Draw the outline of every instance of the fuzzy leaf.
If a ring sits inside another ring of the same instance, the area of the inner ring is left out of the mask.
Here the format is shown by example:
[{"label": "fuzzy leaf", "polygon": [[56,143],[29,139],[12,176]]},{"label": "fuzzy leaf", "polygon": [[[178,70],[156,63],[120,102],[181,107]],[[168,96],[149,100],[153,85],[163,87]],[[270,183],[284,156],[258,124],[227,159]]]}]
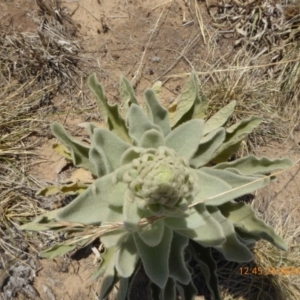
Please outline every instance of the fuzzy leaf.
[{"label": "fuzzy leaf", "polygon": [[59,219],[72,222],[77,222],[87,224],[99,224],[104,221],[108,221],[110,222],[122,220],[121,208],[113,207],[109,205],[119,205],[120,201],[122,203],[127,185],[121,182],[114,184],[115,176],[115,172],[110,174],[96,180],[88,189],[60,211],[58,215]]},{"label": "fuzzy leaf", "polygon": [[104,275],[105,272],[111,261],[113,261],[115,258],[115,253],[116,249],[114,248],[105,248],[105,252],[101,254],[101,260],[100,264],[92,276],[93,281],[94,280],[96,280]]},{"label": "fuzzy leaf", "polygon": [[124,110],[124,111],[126,115],[128,110],[130,106],[130,105],[134,103],[138,105],[138,102],[134,92],[133,88],[127,78],[123,76],[121,76],[120,83],[120,91],[121,101],[121,105]]},{"label": "fuzzy leaf", "polygon": [[185,249],[189,243],[189,239],[186,237],[175,232],[174,231],[171,246],[170,256],[169,258],[170,276],[177,281],[181,282],[183,284],[188,284],[191,280],[191,276],[189,271],[186,265],[185,258]]},{"label": "fuzzy leaf", "polygon": [[130,139],[128,135],[128,130],[126,126],[125,121],[120,114],[118,108],[118,104],[110,105],[107,98],[104,90],[101,84],[99,83],[95,74],[92,74],[88,79],[88,84],[90,88],[96,97],[97,103],[103,118],[108,125],[110,130],[117,134],[120,138],[127,142],[130,142]]},{"label": "fuzzy leaf", "polygon": [[206,100],[200,98],[199,96],[198,83],[196,74],[192,73],[183,88],[183,90],[179,97],[176,101],[174,105],[169,108],[170,118],[170,123],[172,128],[192,119],[195,115],[198,119],[202,114],[202,110],[201,112],[202,107]]},{"label": "fuzzy leaf", "polygon": [[179,156],[183,157],[189,160],[197,150],[202,136],[204,121],[196,119],[187,122],[181,125],[172,131],[166,138],[166,146],[175,150]]},{"label": "fuzzy leaf", "polygon": [[235,168],[241,173],[245,175],[260,174],[267,174],[272,172],[278,170],[284,169],[292,166],[293,162],[287,158],[279,159],[270,159],[266,157],[258,158],[253,155],[248,156],[231,162],[220,163],[213,168],[218,169]]},{"label": "fuzzy leaf", "polygon": [[[103,161],[100,165],[104,165],[106,170],[106,174],[114,171],[121,166],[121,157],[124,152],[132,145],[126,143],[120,138],[111,132],[105,129],[95,129],[94,132],[91,143],[91,160],[96,150]],[[94,164],[97,164],[97,160],[96,162],[94,158]]]},{"label": "fuzzy leaf", "polygon": [[184,218],[177,218],[167,217],[164,219],[166,226],[167,226],[180,234],[188,237],[204,245],[209,246],[217,246],[223,244],[225,240],[221,225],[217,222],[215,220],[211,214],[207,210],[204,204],[197,205],[197,212],[194,208],[190,209],[190,213],[188,217]]},{"label": "fuzzy leaf", "polygon": [[118,273],[121,277],[126,278],[130,277],[134,271],[138,260],[138,255],[134,240],[132,236],[133,235],[128,235],[127,239],[124,241],[122,243],[119,247],[116,252],[116,269]]},{"label": "fuzzy leaf", "polygon": [[176,299],[176,286],[175,281],[171,278],[169,278],[164,289],[163,290],[163,294],[162,292],[163,298],[161,299],[166,300],[172,300]]},{"label": "fuzzy leaf", "polygon": [[216,207],[208,206],[207,205],[207,209],[214,218],[222,227],[223,232],[227,240],[220,246],[214,247],[223,254],[225,258],[229,261],[242,262],[248,262],[253,260],[253,256],[250,250],[243,244],[239,240],[235,232],[233,224],[226,219]]},{"label": "fuzzy leaf", "polygon": [[132,201],[130,198],[123,195],[124,201],[123,212],[123,216],[124,224],[127,230],[131,232],[134,232],[138,230],[138,226],[139,222],[142,217],[141,212],[139,209],[137,204],[136,201]]},{"label": "fuzzy leaf", "polygon": [[220,147],[223,142],[225,138],[225,130],[224,128],[220,128],[211,132],[202,138],[197,150],[194,154],[192,158],[190,160],[190,165],[196,168],[199,168],[205,165],[210,162],[216,150]]},{"label": "fuzzy leaf", "polygon": [[130,278],[122,278],[121,277],[120,282],[117,298],[116,300],[126,300],[127,298],[128,291],[130,280]]},{"label": "fuzzy leaf", "polygon": [[204,277],[207,285],[212,295],[214,300],[221,300],[221,298],[219,290],[217,272],[217,266],[215,261],[211,254],[211,248],[209,247],[204,247],[192,241],[191,240],[189,250],[196,261],[198,263]]},{"label": "fuzzy leaf", "polygon": [[270,182],[270,178],[258,175],[256,176],[247,176],[236,173],[231,171],[225,170],[220,170],[204,167],[199,170],[195,171],[197,172],[199,182],[201,182],[201,187],[198,192],[194,197],[194,203],[203,202],[207,205],[220,205],[226,202],[252,192],[266,185]]},{"label": "fuzzy leaf", "polygon": [[154,129],[152,129],[147,131],[146,131],[141,138],[141,139],[138,146],[139,146],[142,148],[156,148],[156,149],[160,146],[165,146],[165,142],[164,138],[161,133]]},{"label": "fuzzy leaf", "polygon": [[[116,229],[105,234],[101,236],[101,241],[106,248],[119,247],[122,242],[126,239],[128,235],[128,231],[123,228],[119,229]],[[104,225],[105,227],[106,223],[104,221],[102,225]]]},{"label": "fuzzy leaf", "polygon": [[155,247],[156,246],[161,242],[164,232],[164,222],[161,218],[152,223],[149,223],[143,226],[139,226],[138,233],[140,237],[143,241],[144,243],[151,247]]},{"label": "fuzzy leaf", "polygon": [[162,133],[162,131],[159,126],[156,125],[149,121],[149,120],[144,113],[142,109],[142,108],[135,104],[132,104],[129,110],[128,116],[129,132],[130,137],[138,144],[140,141],[144,133],[149,130],[154,129],[161,133]]},{"label": "fuzzy leaf", "polygon": [[[177,282],[176,286],[179,293],[180,297],[181,300],[187,300],[194,299],[194,298],[197,294],[197,290],[194,285],[192,281],[186,285],[180,284],[182,283]],[[218,299],[213,299],[216,300],[220,300]]]},{"label": "fuzzy leaf", "polygon": [[154,92],[157,98],[158,97],[159,97],[161,91],[162,85],[162,81],[158,81],[154,82],[154,83],[151,88]]},{"label": "fuzzy leaf", "polygon": [[136,232],[134,235],[134,239],[140,256],[142,260],[145,271],[151,280],[152,281],[161,288],[163,289],[166,285],[169,275],[169,266],[168,266],[172,237],[173,235],[171,229],[165,228],[163,237],[161,243],[155,247],[151,247],[147,246]]},{"label": "fuzzy leaf", "polygon": [[64,157],[68,160],[71,160],[72,162],[72,157],[71,153],[66,146],[65,146],[61,144],[54,143],[52,146],[53,151],[54,150],[60,155]]},{"label": "fuzzy leaf", "polygon": [[229,103],[229,104],[222,108],[216,113],[207,121],[205,122],[204,131],[204,135],[205,135],[225,125],[228,120],[232,114],[233,114],[236,103],[236,101],[233,101]]},{"label": "fuzzy leaf", "polygon": [[256,217],[254,212],[250,205],[243,203],[228,202],[218,207],[221,212],[228,220],[234,224],[234,226],[245,232],[256,236],[264,239],[268,241],[280,249],[287,251],[287,245],[275,232],[273,228],[267,225],[261,220]]},{"label": "fuzzy leaf", "polygon": [[155,93],[152,89],[147,89],[144,94],[146,103],[149,111],[152,122],[160,127],[165,137],[166,136],[171,132],[171,129],[169,119],[169,114],[167,110],[162,106],[156,97]]},{"label": "fuzzy leaf", "polygon": [[75,249],[76,249],[77,246],[75,245],[66,245],[63,243],[59,243],[57,244],[56,244],[50,248],[43,251],[39,253],[39,256],[45,258],[52,259],[59,256],[61,257],[71,251]]},{"label": "fuzzy leaf", "polygon": [[101,286],[100,292],[99,299],[103,300],[106,299],[106,298],[112,290],[114,286],[117,282],[118,281],[118,277],[116,276],[115,265],[115,252],[114,252],[109,260],[104,273]]},{"label": "fuzzy leaf", "polygon": [[121,164],[124,165],[131,163],[133,159],[139,158],[144,149],[140,147],[137,147],[133,146],[123,153],[121,159]]},{"label": "fuzzy leaf", "polygon": [[71,153],[72,159],[75,166],[84,168],[90,171],[94,174],[95,174],[95,169],[93,165],[89,160],[89,152],[90,148],[77,141],[67,133],[63,126],[55,122],[51,125],[51,130],[55,137],[60,140],[63,144],[67,146]]},{"label": "fuzzy leaf", "polygon": [[76,182],[73,182],[69,184],[59,185],[48,186],[40,190],[35,195],[48,196],[54,195],[60,193],[67,195],[74,195],[83,193],[88,187],[86,184],[84,184]]},{"label": "fuzzy leaf", "polygon": [[246,138],[248,134],[250,134],[262,121],[261,117],[251,116],[251,117],[240,122],[226,129],[227,134],[224,142],[217,150],[214,155],[212,160],[216,163],[227,161],[232,154],[237,151],[239,147],[242,140]]}]

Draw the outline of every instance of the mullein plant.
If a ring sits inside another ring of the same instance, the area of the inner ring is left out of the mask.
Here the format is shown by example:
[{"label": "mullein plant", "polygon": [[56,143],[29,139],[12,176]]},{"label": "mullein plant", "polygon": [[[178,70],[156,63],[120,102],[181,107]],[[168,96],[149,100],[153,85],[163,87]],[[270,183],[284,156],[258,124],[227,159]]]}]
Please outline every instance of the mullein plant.
[{"label": "mullein plant", "polygon": [[[63,153],[77,167],[90,171],[94,179],[88,184],[77,184],[61,185],[59,191],[78,193],[77,197],[66,206],[37,217],[33,222],[23,225],[22,229],[39,231],[43,230],[64,232],[65,240],[40,253],[42,257],[52,258],[86,246],[99,238],[105,250],[101,255],[101,261],[94,274],[95,279],[103,277],[99,299],[104,299],[112,290],[115,284],[119,282],[118,299],[131,299],[134,280],[142,267],[149,279],[149,295],[154,299],[174,299],[179,295],[186,300],[193,299],[197,292],[192,279],[191,260],[198,263],[214,300],[220,299],[215,262],[211,254],[212,248],[216,249],[229,261],[248,262],[254,259],[251,249],[259,239],[264,239],[283,250],[287,250],[287,245],[272,228],[257,218],[250,205],[233,200],[265,186],[275,178],[271,173],[292,166],[290,159],[269,159],[252,155],[228,162],[233,153],[237,151],[242,142],[263,120],[254,115],[233,125],[226,126],[235,108],[235,100],[206,120],[207,101],[198,89],[197,76],[193,73],[189,78],[181,94],[167,110],[158,100],[159,83],[144,92],[144,106],[140,105],[128,80],[123,76],[120,83],[121,105],[109,103],[104,90],[94,74],[88,78],[88,83],[95,96],[107,128],[103,128],[91,123],[85,124],[91,141],[89,145],[74,139],[59,123],[53,123],[51,127],[53,134],[65,147]],[[50,187],[41,192],[45,194],[55,187]]]}]

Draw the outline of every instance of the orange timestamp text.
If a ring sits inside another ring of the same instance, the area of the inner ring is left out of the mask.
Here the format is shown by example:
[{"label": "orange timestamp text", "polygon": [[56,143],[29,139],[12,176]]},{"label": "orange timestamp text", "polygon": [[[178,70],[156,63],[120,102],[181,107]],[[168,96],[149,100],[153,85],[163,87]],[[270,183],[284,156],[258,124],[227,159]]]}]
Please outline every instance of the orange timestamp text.
[{"label": "orange timestamp text", "polygon": [[269,267],[265,268],[259,267],[243,267],[239,268],[239,273],[242,275],[256,275],[260,276],[277,275],[300,275],[300,267]]}]

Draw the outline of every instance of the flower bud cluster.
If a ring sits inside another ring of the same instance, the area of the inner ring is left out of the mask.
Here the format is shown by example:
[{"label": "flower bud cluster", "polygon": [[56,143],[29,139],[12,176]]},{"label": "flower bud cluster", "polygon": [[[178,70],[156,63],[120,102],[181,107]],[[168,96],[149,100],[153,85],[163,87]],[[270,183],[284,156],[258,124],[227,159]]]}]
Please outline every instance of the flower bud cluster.
[{"label": "flower bud cluster", "polygon": [[188,161],[178,156],[174,150],[162,146],[157,149],[147,149],[141,153],[140,157],[132,161],[132,168],[123,175],[123,179],[128,185],[131,195],[137,198],[140,208],[145,209],[147,205],[158,204],[162,205],[166,208],[171,208],[176,205],[179,201],[188,197],[193,189],[194,185],[194,179],[190,171]]}]

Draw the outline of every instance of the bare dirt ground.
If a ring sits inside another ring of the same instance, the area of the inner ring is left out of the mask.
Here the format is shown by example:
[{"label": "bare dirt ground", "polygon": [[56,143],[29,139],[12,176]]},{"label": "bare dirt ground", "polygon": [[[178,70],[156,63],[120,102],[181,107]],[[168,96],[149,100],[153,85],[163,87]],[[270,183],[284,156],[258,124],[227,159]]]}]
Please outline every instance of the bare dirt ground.
[{"label": "bare dirt ground", "polygon": [[[118,82],[120,75],[125,75],[132,83],[136,89],[136,94],[141,97],[144,89],[151,86],[157,80],[163,80],[162,98],[165,104],[170,104],[181,91],[186,76],[167,77],[171,75],[189,73],[192,69],[202,70],[216,63],[217,58],[222,61],[225,67],[227,57],[236,56],[237,50],[233,48],[234,39],[214,35],[215,29],[212,25],[204,2],[198,3],[203,23],[207,25],[204,36],[189,1],[131,0],[126,1],[114,0],[87,0],[83,1],[62,1],[61,5],[70,16],[77,29],[74,39],[79,41],[81,58],[83,62],[81,79],[71,93],[57,93],[51,101],[51,106],[55,108],[51,113],[44,115],[45,122],[49,123],[55,120],[64,124],[74,135],[85,137],[84,131],[76,125],[82,122],[91,121],[101,122],[101,117],[96,109],[94,101],[86,86],[87,76],[96,71],[99,79],[104,86],[111,101],[118,101]],[[97,299],[97,293],[100,283],[89,281],[95,265],[94,256],[90,248],[79,256],[52,260],[39,259],[36,263],[35,269],[29,274],[32,291],[27,287],[27,293],[23,290],[15,295],[11,295],[11,299],[75,300],[80,299]],[[256,201],[260,201],[266,209],[272,206],[295,223],[300,224],[300,163],[294,167],[279,175],[277,181],[256,194]],[[67,177],[68,172],[61,172],[62,159],[52,148],[54,141],[47,126],[47,132],[39,141],[35,150],[36,157],[32,158],[26,172],[42,186],[58,182]],[[37,26],[31,19],[38,14],[38,6],[31,0],[0,1],[0,18],[20,32],[36,32]],[[280,142],[273,141],[268,144],[258,144],[255,150],[257,155],[265,155],[271,157],[288,157],[296,161],[300,158],[300,131],[296,126],[290,130],[290,135]],[[216,79],[213,75],[203,74],[200,79],[203,89],[207,83]],[[58,197],[48,204],[50,208],[59,205],[61,198]],[[3,292],[11,279],[6,276],[1,288]],[[33,253],[45,248],[45,245],[39,245],[39,249],[29,249]],[[243,113],[248,114],[246,107]],[[299,244],[300,235],[296,239]]]}]

